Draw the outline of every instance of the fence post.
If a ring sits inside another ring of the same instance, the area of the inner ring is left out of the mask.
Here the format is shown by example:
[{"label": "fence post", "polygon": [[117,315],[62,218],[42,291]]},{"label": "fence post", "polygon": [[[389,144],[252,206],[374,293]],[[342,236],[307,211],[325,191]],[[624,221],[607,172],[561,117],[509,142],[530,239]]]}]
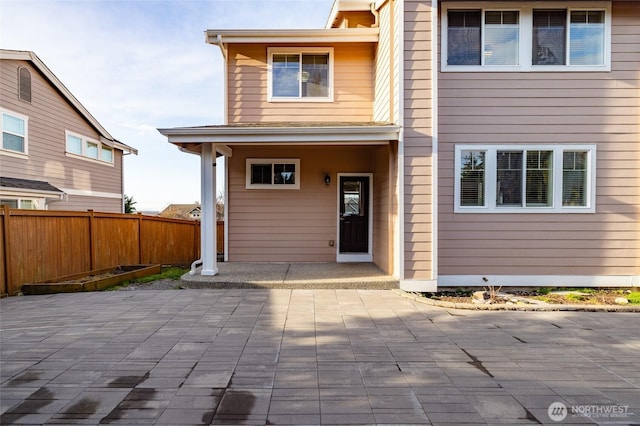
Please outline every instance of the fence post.
[{"label": "fence post", "polygon": [[13,288],[10,284],[9,280],[11,276],[11,263],[9,258],[10,254],[10,239],[9,230],[10,210],[8,205],[3,205],[3,257],[2,261],[4,262],[4,286],[3,290],[1,294],[9,294],[9,288]]},{"label": "fence post", "polygon": [[143,264],[143,255],[142,250],[143,250],[142,229],[143,217],[142,213],[138,213],[138,264]]},{"label": "fence post", "polygon": [[90,248],[89,246],[90,256],[90,270],[96,269],[96,247],[95,249],[96,241],[95,230],[94,215],[94,211],[91,209],[88,210],[89,216],[89,240]]}]

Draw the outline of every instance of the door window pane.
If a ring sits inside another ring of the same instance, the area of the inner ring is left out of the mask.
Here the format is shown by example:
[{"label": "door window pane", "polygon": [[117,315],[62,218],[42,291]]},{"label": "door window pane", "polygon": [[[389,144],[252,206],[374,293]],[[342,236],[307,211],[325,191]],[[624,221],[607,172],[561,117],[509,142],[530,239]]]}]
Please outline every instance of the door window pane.
[{"label": "door window pane", "polygon": [[522,206],[522,152],[497,151],[497,197],[496,204],[499,206]]},{"label": "door window pane", "polygon": [[484,52],[484,65],[517,65],[519,56],[519,13],[516,11],[486,11],[485,16]]},{"label": "door window pane", "polygon": [[566,10],[534,10],[533,15],[533,65],[565,65],[566,18]]},{"label": "door window pane", "polygon": [[345,216],[360,216],[364,214],[361,204],[363,202],[362,195],[362,182],[356,181],[343,181],[343,210]]},{"label": "door window pane", "polygon": [[481,65],[481,10],[475,10],[473,11],[448,11],[447,17],[448,21],[447,46],[448,55],[447,62],[448,65]]},{"label": "door window pane", "polygon": [[485,184],[485,152],[477,151],[462,151],[462,158],[460,182],[461,184],[460,202],[462,206],[485,206],[485,192],[484,188]]}]

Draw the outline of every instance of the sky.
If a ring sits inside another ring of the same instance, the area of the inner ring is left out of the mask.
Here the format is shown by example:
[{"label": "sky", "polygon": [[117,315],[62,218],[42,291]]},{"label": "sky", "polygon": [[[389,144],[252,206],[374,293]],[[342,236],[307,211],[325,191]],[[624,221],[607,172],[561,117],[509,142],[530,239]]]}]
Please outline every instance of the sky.
[{"label": "sky", "polygon": [[124,194],[133,197],[137,211],[159,211],[172,203],[193,203],[200,200],[200,157],[180,151],[158,132],[158,128],[223,124],[223,63],[219,47],[205,43],[204,31],[208,29],[323,28],[334,0],[4,0],[0,0],[0,49],[32,50],[114,138],[137,149],[139,154],[124,156]]}]

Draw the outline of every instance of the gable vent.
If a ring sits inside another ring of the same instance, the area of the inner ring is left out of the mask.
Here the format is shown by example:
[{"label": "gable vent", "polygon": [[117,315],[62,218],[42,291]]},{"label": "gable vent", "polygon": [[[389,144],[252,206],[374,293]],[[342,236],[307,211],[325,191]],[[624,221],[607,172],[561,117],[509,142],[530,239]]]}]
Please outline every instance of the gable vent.
[{"label": "gable vent", "polygon": [[30,103],[32,98],[31,93],[31,74],[28,69],[24,67],[20,67],[18,71],[19,89],[19,99]]}]

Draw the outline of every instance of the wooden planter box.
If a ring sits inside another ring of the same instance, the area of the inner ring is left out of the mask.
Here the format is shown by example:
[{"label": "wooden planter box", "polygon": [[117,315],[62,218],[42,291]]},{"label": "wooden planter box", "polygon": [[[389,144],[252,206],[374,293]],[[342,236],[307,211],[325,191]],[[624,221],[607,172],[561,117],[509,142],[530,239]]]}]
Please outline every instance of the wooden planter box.
[{"label": "wooden planter box", "polygon": [[26,295],[32,295],[75,292],[104,290],[104,289],[133,279],[161,273],[161,265],[122,265],[65,276],[41,282],[26,284],[22,285],[22,292]]}]

